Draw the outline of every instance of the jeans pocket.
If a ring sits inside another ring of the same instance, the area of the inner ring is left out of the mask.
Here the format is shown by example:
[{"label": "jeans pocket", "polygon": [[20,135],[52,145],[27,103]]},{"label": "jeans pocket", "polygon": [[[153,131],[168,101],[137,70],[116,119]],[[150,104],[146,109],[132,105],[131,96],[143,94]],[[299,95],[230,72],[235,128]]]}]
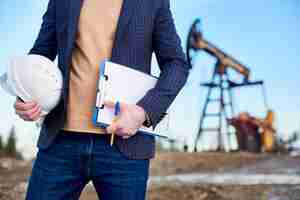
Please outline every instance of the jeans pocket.
[{"label": "jeans pocket", "polygon": [[72,138],[67,136],[67,135],[58,134],[51,145],[46,149],[39,149],[39,152],[45,156],[49,157],[50,158],[54,157],[55,158],[70,159],[68,158],[76,157],[79,151],[79,145],[76,141],[72,140]]}]

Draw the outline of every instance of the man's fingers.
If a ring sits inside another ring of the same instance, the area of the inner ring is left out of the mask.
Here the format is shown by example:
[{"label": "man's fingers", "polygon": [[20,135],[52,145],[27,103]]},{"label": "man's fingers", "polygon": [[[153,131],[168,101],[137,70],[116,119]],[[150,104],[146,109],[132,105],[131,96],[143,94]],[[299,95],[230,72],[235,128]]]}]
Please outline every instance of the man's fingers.
[{"label": "man's fingers", "polygon": [[41,108],[39,107],[37,111],[30,116],[32,117],[30,117],[32,121],[35,121],[39,119],[41,115]]},{"label": "man's fingers", "polygon": [[121,137],[124,139],[128,139],[135,135],[137,131],[138,130],[128,130],[124,132],[127,133]]},{"label": "man's fingers", "polygon": [[121,128],[119,129],[118,129],[116,134],[123,137],[128,138],[134,135],[134,131],[131,130],[127,128]]},{"label": "man's fingers", "polygon": [[34,121],[38,118],[40,117],[41,111],[41,107],[39,105],[35,105],[37,106],[33,106],[35,107],[31,109],[26,111],[21,111],[17,110],[16,113],[17,114],[23,119],[27,121]]},{"label": "man's fingers", "polygon": [[124,139],[128,139],[133,136],[129,135],[126,135],[126,136],[121,137]]},{"label": "man's fingers", "polygon": [[103,103],[105,107],[106,106],[110,108],[114,108],[115,106],[115,102],[109,100],[105,100]]},{"label": "man's fingers", "polygon": [[108,127],[106,129],[109,134],[116,133],[117,127],[118,129],[118,124],[114,123],[113,123]]},{"label": "man's fingers", "polygon": [[115,134],[119,136],[126,136],[130,137],[132,134],[133,136],[132,131],[128,130],[129,129],[123,128],[120,124],[116,123],[111,124],[108,128],[107,126],[107,133],[110,134],[114,133]]},{"label": "man's fingers", "polygon": [[22,101],[17,99],[15,102],[14,107],[19,110],[26,110],[30,109],[38,103],[34,102],[22,102]]},{"label": "man's fingers", "polygon": [[15,109],[21,111],[26,111],[34,108],[37,104],[38,103],[32,102],[27,102],[25,103],[18,100],[15,102]]},{"label": "man's fingers", "polygon": [[30,119],[25,116],[20,116],[20,118],[21,118],[25,121],[29,121],[27,122],[32,121]]},{"label": "man's fingers", "polygon": [[110,127],[109,125],[106,129],[106,131],[108,134],[112,134],[114,129],[113,128],[111,124]]},{"label": "man's fingers", "polygon": [[[114,110],[116,103],[116,102],[110,100],[106,100],[103,102],[104,106],[105,106],[109,108],[113,108]],[[119,102],[120,106],[120,109],[121,113],[124,108],[124,104],[125,106],[126,104],[122,102],[123,103]]]},{"label": "man's fingers", "polygon": [[17,109],[15,110],[16,114],[20,115],[24,115],[28,116],[32,114],[38,110],[40,106],[37,104],[35,105],[31,109],[23,110]]}]

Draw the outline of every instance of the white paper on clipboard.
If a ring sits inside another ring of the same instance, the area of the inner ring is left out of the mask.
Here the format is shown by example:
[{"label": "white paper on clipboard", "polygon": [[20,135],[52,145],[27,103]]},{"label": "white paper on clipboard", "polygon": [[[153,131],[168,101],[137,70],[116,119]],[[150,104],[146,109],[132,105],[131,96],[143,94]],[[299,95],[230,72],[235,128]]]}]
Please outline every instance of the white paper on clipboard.
[{"label": "white paper on clipboard", "polygon": [[[106,61],[101,64],[100,69],[96,104],[96,108],[93,121],[96,126],[101,127],[105,127],[112,123],[114,116],[114,109],[103,106],[103,100],[109,100],[122,102],[130,104],[134,104],[138,102],[146,93],[146,92],[154,87],[157,81],[157,78],[148,74],[139,71],[125,66],[108,61]],[[155,134],[157,133],[161,134],[165,134],[168,130],[169,126],[169,111],[157,126],[154,131],[152,127],[143,127],[138,130],[143,132]]]}]

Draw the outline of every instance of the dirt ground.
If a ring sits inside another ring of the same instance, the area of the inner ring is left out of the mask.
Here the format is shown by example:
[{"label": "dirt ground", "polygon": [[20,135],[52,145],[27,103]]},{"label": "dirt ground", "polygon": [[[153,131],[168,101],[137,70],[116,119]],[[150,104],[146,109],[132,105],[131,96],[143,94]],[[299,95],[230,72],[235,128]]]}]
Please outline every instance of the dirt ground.
[{"label": "dirt ground", "polygon": [[[180,186],[176,185],[171,186],[155,187],[150,187],[147,194],[147,200],[300,200],[300,188],[295,186],[287,186],[283,185],[279,186],[262,185],[250,186],[227,186],[205,185],[182,185]],[[81,200],[93,200],[97,199],[94,189],[91,187],[87,187],[81,196]]]},{"label": "dirt ground", "polygon": [[222,172],[243,167],[244,166],[249,166],[259,162],[267,160],[275,157],[278,158],[285,157],[281,155],[255,154],[243,152],[235,153],[218,153],[214,152],[208,153],[197,153],[168,152],[164,153],[158,153],[154,159],[151,164],[151,176],[161,176],[173,174],[179,174],[197,172]]},{"label": "dirt ground", "polygon": [[[227,186],[205,185],[171,185],[173,186],[154,187],[150,187],[147,194],[147,200],[300,200],[300,187],[294,186],[279,185],[275,186],[266,185],[246,186]],[[93,200],[97,199],[94,189],[91,187],[87,187],[84,191],[81,196],[81,200]]]},{"label": "dirt ground", "polygon": [[[216,172],[221,173],[227,171],[242,171],[249,168],[254,173],[256,169],[261,173],[269,173],[274,166],[278,169],[283,165],[293,165],[292,168],[298,168],[300,165],[300,158],[291,158],[287,155],[273,154],[255,154],[243,152],[227,154],[221,153],[178,153],[161,153],[157,154],[156,158],[152,161],[150,170],[151,176],[163,176],[175,174],[196,173],[203,173]],[[167,186],[156,186],[151,185],[148,190],[147,197],[148,200],[228,200],[300,200],[300,186],[274,185],[263,185],[245,186],[233,185],[229,186],[207,185],[183,185],[174,184]],[[96,198],[94,189],[91,187],[86,188],[81,197],[81,200],[91,200]],[[259,167],[254,170],[251,169],[258,164]]]},{"label": "dirt ground", "polygon": [[[182,174],[195,172],[200,173],[214,172],[237,171],[249,166],[249,170],[256,166],[264,166],[259,168],[261,174],[270,170],[268,162],[278,169],[283,166],[290,165],[292,169],[300,169],[300,158],[291,158],[285,155],[272,155],[262,154],[238,153],[225,154],[223,153],[158,153],[156,157],[152,162],[151,167],[151,176],[163,176],[175,174]],[[229,185],[225,186],[217,185],[205,185],[201,184],[181,185],[175,183],[167,186],[151,185],[148,190],[147,197],[148,200],[235,200],[300,200],[300,185],[289,186],[287,185],[259,185],[249,186]],[[18,200],[24,199],[28,179],[31,169],[31,162],[21,161],[17,161],[5,158],[0,158],[0,200]],[[98,199],[92,186],[87,186],[82,194],[81,200],[93,200]],[[296,173],[294,170],[290,173]]]},{"label": "dirt ground", "polygon": [[180,187],[173,186],[154,188],[149,190],[148,195],[148,200],[176,200],[174,199],[183,200],[300,200],[300,188],[293,186],[271,186],[267,185],[245,186],[229,186],[201,185],[197,185],[189,186],[185,185]]}]

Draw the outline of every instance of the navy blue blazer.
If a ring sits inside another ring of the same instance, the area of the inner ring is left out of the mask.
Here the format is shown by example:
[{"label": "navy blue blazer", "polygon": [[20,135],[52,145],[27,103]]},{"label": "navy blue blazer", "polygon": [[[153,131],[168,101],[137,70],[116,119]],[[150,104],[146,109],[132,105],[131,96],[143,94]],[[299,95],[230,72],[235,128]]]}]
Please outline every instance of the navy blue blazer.
[{"label": "navy blue blazer", "polygon": [[[186,82],[189,72],[190,67],[187,63],[181,46],[181,42],[176,30],[170,8],[170,4],[169,0],[124,0],[117,26],[116,34],[112,52],[111,61],[128,66],[149,74],[151,73],[151,61],[153,52],[155,53],[158,61],[159,67],[161,71],[158,81],[155,87],[146,93],[144,97],[138,101],[137,105],[141,106],[148,114],[154,127],[159,123],[168,108]],[[64,88],[62,94],[62,99],[58,106],[48,114],[42,126],[38,142],[38,147],[45,150],[51,146],[60,130],[63,126],[65,118],[69,84],[69,68],[76,35],[82,0],[49,0],[47,9],[43,17],[43,21],[37,38],[29,54],[37,54],[45,56],[53,61],[58,55],[58,65],[63,74],[64,82]],[[127,140],[122,139],[118,137],[116,143],[122,153],[132,159],[148,159],[154,156],[155,142],[153,137],[138,134]]]}]

